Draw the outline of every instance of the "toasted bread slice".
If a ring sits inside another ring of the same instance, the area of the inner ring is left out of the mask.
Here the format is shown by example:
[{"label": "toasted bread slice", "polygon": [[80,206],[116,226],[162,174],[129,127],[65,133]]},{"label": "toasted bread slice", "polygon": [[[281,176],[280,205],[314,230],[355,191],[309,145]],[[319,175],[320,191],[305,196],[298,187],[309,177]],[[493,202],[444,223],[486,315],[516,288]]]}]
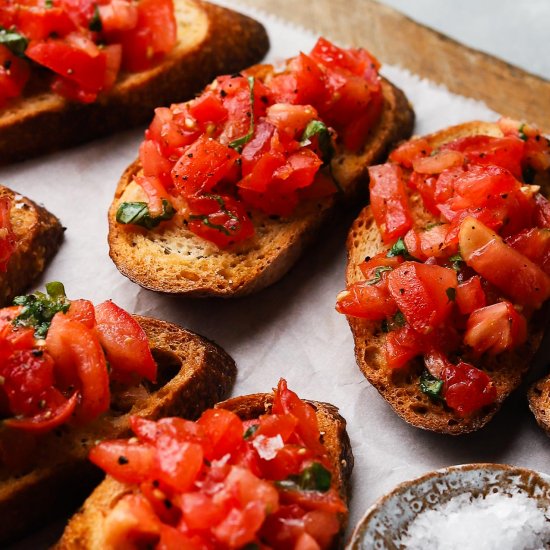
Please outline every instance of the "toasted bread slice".
[{"label": "toasted bread slice", "polygon": [[[352,317],[347,317],[354,337],[356,361],[365,376],[403,419],[414,426],[428,430],[456,435],[474,431],[485,425],[496,413],[507,396],[520,385],[523,376],[527,371],[543,337],[544,325],[537,314],[529,323],[527,343],[513,350],[492,357],[484,355],[482,364],[476,361],[475,365],[489,373],[497,390],[497,401],[470,417],[462,418],[448,408],[425,395],[419,388],[419,377],[423,369],[420,361],[414,361],[409,368],[392,370],[385,365],[384,346],[386,335],[382,330],[381,323]],[[365,207],[351,227],[347,240],[348,260],[346,279],[348,285],[365,279],[358,265],[368,256],[373,256],[386,249],[374,220],[370,207]],[[475,121],[448,128],[426,137],[434,149],[445,143],[461,137],[477,135],[503,136],[497,124]],[[414,194],[409,198],[415,224],[421,228],[437,220],[423,208],[419,194]]]},{"label": "toasted bread slice", "polygon": [[367,166],[383,159],[392,144],[409,136],[413,128],[414,114],[402,91],[384,80],[383,85],[384,105],[381,118],[371,132],[362,152],[358,154],[340,153],[332,160],[332,172],[344,192],[324,199],[304,201],[290,217],[276,219],[254,210],[250,212],[256,235],[231,249],[222,250],[183,227],[181,220],[175,219],[152,230],[145,230],[135,226],[124,226],[116,222],[116,213],[120,204],[126,201],[145,200],[143,193],[133,179],[142,170],[138,160],[126,170],[119,183],[109,213],[109,241],[111,257],[121,272],[135,282],[148,289],[197,297],[207,296],[232,297],[253,293],[272,284],[281,278],[299,258],[304,248],[314,239],[320,228],[344,202],[351,203],[366,195]]},{"label": "toasted bread slice", "polygon": [[123,74],[113,89],[90,105],[72,102],[50,92],[39,82],[28,87],[30,91],[0,112],[0,164],[24,159],[81,143],[144,123],[150,119],[155,107],[189,99],[220,72],[234,72],[260,60],[269,49],[269,41],[262,25],[250,18],[227,9],[197,0],[174,0],[178,25],[178,44],[155,68],[137,73]]},{"label": "toasted bread slice", "polygon": [[158,365],[158,382],[128,389],[112,388],[111,408],[93,423],[83,427],[63,427],[39,437],[4,427],[0,431],[0,514],[3,519],[0,526],[0,543],[26,532],[83,496],[101,479],[101,473],[87,459],[88,451],[99,439],[124,437],[130,433],[129,416],[136,415],[153,419],[168,415],[177,415],[191,419],[197,418],[203,410],[213,405],[228,393],[236,376],[236,367],[232,358],[218,346],[204,338],[170,323],[145,317],[135,316],[147,334],[152,352]]},{"label": "toasted bread slice", "polygon": [[[56,546],[56,550],[82,549],[91,550],[101,550],[103,542],[102,524],[107,514],[124,495],[130,493],[134,490],[132,486],[118,482],[108,475],[86,501],[83,506],[70,521],[61,539]],[[353,456],[349,439],[346,430],[346,422],[339,414],[337,408],[330,404],[315,402],[309,402],[315,407],[320,429],[323,436],[323,442],[329,454],[333,467],[333,471],[337,476],[341,495],[347,502],[350,486],[350,478],[353,465]],[[215,406],[226,409],[235,413],[244,420],[255,418],[269,411],[272,401],[272,394],[255,394],[227,400]],[[345,530],[348,517],[342,519],[342,537]],[[339,541],[335,541],[334,548],[340,547]]]},{"label": "toasted bread slice", "polygon": [[10,219],[17,242],[16,248],[9,261],[5,272],[0,272],[0,306],[9,305],[14,297],[24,292],[38,277],[43,271],[47,263],[57,251],[61,243],[64,230],[59,220],[43,207],[5,187],[0,186],[0,197],[9,197],[13,203],[10,213]]},{"label": "toasted bread slice", "polygon": [[528,395],[529,406],[535,417],[540,427],[550,436],[550,374],[538,381],[529,388]]}]

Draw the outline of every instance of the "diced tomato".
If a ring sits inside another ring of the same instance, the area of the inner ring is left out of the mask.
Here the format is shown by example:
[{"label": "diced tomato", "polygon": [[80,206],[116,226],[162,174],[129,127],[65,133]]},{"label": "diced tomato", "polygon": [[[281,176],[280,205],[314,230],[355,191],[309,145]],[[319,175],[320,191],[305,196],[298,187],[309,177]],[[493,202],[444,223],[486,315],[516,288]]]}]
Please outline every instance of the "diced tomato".
[{"label": "diced tomato", "polygon": [[185,147],[192,144],[196,140],[200,134],[200,129],[198,124],[191,116],[188,107],[182,108],[177,107],[172,110],[165,107],[160,107],[155,109],[155,115],[152,122],[145,134],[147,140],[152,140],[158,144],[163,155],[173,163],[182,155]]},{"label": "diced tomato", "polygon": [[103,46],[102,52],[105,56],[106,60],[106,66],[105,77],[102,89],[105,92],[110,90],[115,84],[120,70],[122,57],[122,47],[118,44],[114,44],[110,45]]},{"label": "diced tomato", "polygon": [[516,136],[509,136],[502,138],[482,135],[464,137],[443,146],[443,150],[460,152],[464,154],[469,163],[483,166],[496,165],[509,171],[516,179],[522,178],[521,160],[524,153],[524,142]]},{"label": "diced tomato", "polygon": [[50,7],[40,6],[31,6],[19,5],[15,24],[18,31],[30,40],[44,40],[53,35],[62,37],[76,30],[76,26],[65,9],[55,6]]},{"label": "diced tomato", "polygon": [[389,160],[399,164],[406,168],[411,169],[413,165],[413,161],[416,159],[429,156],[432,152],[432,148],[428,141],[424,138],[415,138],[401,144],[389,154]]},{"label": "diced tomato", "polygon": [[233,413],[224,409],[210,410],[205,411],[197,422],[203,427],[212,447],[211,451],[205,452],[205,458],[208,460],[220,459],[225,455],[230,453],[242,444],[243,436],[243,422]]},{"label": "diced tomato", "polygon": [[[382,252],[371,258],[368,257],[358,266],[366,279],[370,279],[376,276],[376,271],[379,271],[380,277],[385,278],[390,270],[395,268],[403,262],[402,256],[388,257],[386,252]],[[379,267],[390,268],[387,270],[378,270]]]},{"label": "diced tomato", "polygon": [[247,239],[253,235],[255,229],[242,204],[228,196],[209,195],[188,198],[190,217],[188,224],[190,230],[203,238],[212,242],[221,248],[226,248],[236,243]]},{"label": "diced tomato", "polygon": [[[298,151],[288,156],[284,165],[278,167],[273,174],[274,180],[271,184],[272,188],[276,189],[278,193],[285,195],[293,192],[301,188],[307,187],[313,183],[316,174],[323,162],[312,150],[303,148]],[[270,213],[268,209],[266,213]]]},{"label": "diced tomato", "polygon": [[135,318],[110,300],[95,306],[95,314],[97,322],[95,329],[99,336],[99,340],[105,352],[114,376],[120,375],[127,376],[134,373],[140,377],[146,378],[152,382],[156,381],[157,373],[157,366],[151,352],[147,336]]},{"label": "diced tomato", "polygon": [[81,323],[70,319],[62,313],[57,313],[52,320],[46,339],[46,348],[53,358],[56,364],[56,370],[61,379],[72,386],[77,379],[81,400],[75,413],[76,418],[82,423],[90,421],[109,408],[110,403],[109,380],[105,358],[100,344],[94,332]]},{"label": "diced tomato", "polygon": [[423,334],[427,334],[442,324],[448,317],[452,311],[454,294],[457,286],[456,271],[436,265],[421,264],[416,262],[405,262],[389,273],[387,278],[389,292],[412,328]]},{"label": "diced tomato", "polygon": [[171,173],[174,163],[163,155],[157,142],[150,140],[144,140],[140,146],[139,151],[139,156],[141,164],[143,168],[143,174],[147,177],[153,176],[159,180],[165,189],[169,189],[172,185],[172,180]]},{"label": "diced tomato", "polygon": [[13,54],[9,49],[0,44],[0,108],[4,101],[13,98],[18,97],[21,93],[30,76],[30,70],[27,62]]},{"label": "diced tomato", "polygon": [[[448,237],[451,225],[447,224],[437,224],[420,232],[419,235],[421,255],[420,258],[425,257],[431,257],[440,258],[447,257],[456,253],[457,251],[457,243],[449,242]],[[417,257],[410,249],[409,253],[415,257]]]},{"label": "diced tomato", "polygon": [[408,203],[408,199],[401,169],[396,165],[387,164],[369,168],[370,184],[369,183],[371,206],[375,220],[385,242],[389,243],[402,236],[412,227],[412,220]]},{"label": "diced tomato", "polygon": [[89,300],[81,299],[71,300],[69,309],[66,313],[66,316],[71,319],[79,322],[83,324],[88,328],[93,329],[96,325],[95,310],[93,304]]},{"label": "diced tomato", "polygon": [[203,193],[210,192],[213,188],[232,168],[239,155],[235,150],[203,135],[194,143],[187,148],[184,154],[177,162],[172,171],[172,176],[176,190],[186,197]]},{"label": "diced tomato", "polygon": [[297,105],[278,103],[267,108],[267,121],[279,130],[288,136],[293,139],[300,139],[301,135],[310,121],[318,119],[318,115],[315,109],[309,105]]},{"label": "diced tomato", "polygon": [[398,369],[407,365],[410,360],[419,355],[423,354],[426,350],[426,344],[422,335],[408,325],[406,325],[389,332],[387,335],[384,348],[385,362],[390,369]]},{"label": "diced tomato", "polygon": [[421,174],[439,174],[445,170],[460,167],[464,164],[464,156],[457,151],[447,150],[441,150],[430,156],[421,156],[413,159],[412,164],[414,171]]},{"label": "diced tomato", "polygon": [[265,518],[265,511],[262,504],[258,502],[251,502],[242,509],[233,508],[222,522],[211,530],[218,541],[225,544],[230,548],[239,548],[254,540],[256,532],[261,526]]},{"label": "diced tomato", "polygon": [[550,202],[542,194],[538,193],[534,196],[535,205],[536,203],[534,216],[535,218],[534,223],[539,227],[543,228],[550,229]]},{"label": "diced tomato", "polygon": [[467,416],[475,412],[484,406],[491,405],[496,399],[497,392],[489,376],[484,372],[467,363],[461,362],[456,365],[450,365],[444,368],[441,373],[441,377],[444,381],[443,392],[447,405],[456,411],[460,416]]},{"label": "diced tomato", "polygon": [[480,276],[473,276],[458,285],[456,291],[456,302],[459,309],[462,314],[469,314],[478,309],[483,308],[486,304],[486,296],[482,286]]},{"label": "diced tomato", "polygon": [[210,92],[203,93],[203,94],[191,102],[189,108],[189,112],[194,119],[201,124],[212,123],[217,125],[222,123],[228,118],[228,112],[223,103],[214,92]]},{"label": "diced tomato", "polygon": [[337,298],[336,309],[339,313],[371,320],[381,320],[393,315],[397,312],[397,304],[389,293],[387,284],[374,284],[368,280],[354,283],[346,290],[340,293]]},{"label": "diced tomato", "polygon": [[101,29],[102,33],[110,33],[118,31],[128,31],[135,28],[138,23],[138,6],[129,0],[112,0],[108,3],[104,4],[98,4],[99,15],[101,22]]},{"label": "diced tomato", "polygon": [[163,186],[159,178],[154,176],[138,176],[135,181],[140,186],[147,196],[147,203],[149,212],[152,217],[161,215],[164,209],[163,204],[163,200],[169,200],[169,194]]},{"label": "diced tomato", "polygon": [[512,237],[506,238],[506,244],[510,246],[535,263],[548,275],[550,275],[550,229],[545,229],[534,228],[527,229]]},{"label": "diced tomato", "polygon": [[252,207],[274,216],[281,216],[283,217],[290,216],[297,206],[299,198],[298,191],[291,191],[287,193],[282,193],[275,190],[268,189],[264,192],[259,192],[249,189],[240,189],[239,195],[246,204]]},{"label": "diced tomato", "polygon": [[460,249],[464,261],[479,274],[513,299],[515,303],[537,308],[541,306],[544,301],[550,297],[550,277],[538,266],[521,253],[506,244],[498,235],[474,218],[468,217],[461,224],[459,236]]},{"label": "diced tomato", "polygon": [[525,317],[516,311],[510,302],[504,301],[474,310],[468,319],[464,342],[479,354],[486,352],[495,355],[514,348],[525,342],[527,335],[527,330]]}]

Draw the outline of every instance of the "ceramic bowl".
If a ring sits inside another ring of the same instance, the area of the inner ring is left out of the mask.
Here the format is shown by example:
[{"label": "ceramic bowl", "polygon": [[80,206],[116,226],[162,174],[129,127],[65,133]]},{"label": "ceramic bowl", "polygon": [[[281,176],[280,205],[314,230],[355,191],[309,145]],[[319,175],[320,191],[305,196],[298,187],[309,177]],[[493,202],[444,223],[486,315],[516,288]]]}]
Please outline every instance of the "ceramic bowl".
[{"label": "ceramic bowl", "polygon": [[410,523],[419,514],[447,502],[452,498],[468,492],[474,496],[501,493],[508,494],[519,491],[536,500],[539,506],[550,508],[550,476],[522,468],[496,464],[471,464],[451,467],[428,473],[416,479],[402,483],[389,493],[384,496],[370,508],[355,529],[346,550],[401,550],[405,548],[400,541],[405,534]]}]

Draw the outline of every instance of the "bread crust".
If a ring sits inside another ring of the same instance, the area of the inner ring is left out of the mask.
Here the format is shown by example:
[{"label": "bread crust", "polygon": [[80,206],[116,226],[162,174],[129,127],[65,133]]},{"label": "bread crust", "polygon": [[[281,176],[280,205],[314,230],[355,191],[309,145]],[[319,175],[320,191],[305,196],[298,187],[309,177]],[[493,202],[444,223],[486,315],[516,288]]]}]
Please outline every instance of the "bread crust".
[{"label": "bread crust", "polygon": [[29,199],[5,187],[0,186],[0,197],[8,197],[12,202],[10,214],[10,219],[17,242],[17,247],[10,258],[5,272],[0,272],[0,306],[11,304],[14,297],[24,293],[43,271],[47,264],[57,251],[62,241],[64,229],[57,217],[56,217],[43,207],[38,205]]},{"label": "bread crust", "polygon": [[532,385],[531,386],[528,391],[528,400],[530,409],[534,415],[537,422],[542,429],[550,436],[550,373]]},{"label": "bread crust", "polygon": [[[382,331],[381,323],[347,316],[354,340],[356,361],[362,372],[369,381],[389,403],[398,415],[411,425],[428,430],[448,434],[459,435],[480,429],[494,416],[507,396],[519,386],[542,340],[544,330],[543,313],[538,311],[528,324],[528,338],[525,344],[515,349],[493,357],[484,356],[482,362],[474,361],[476,366],[489,373],[497,390],[497,401],[491,405],[466,418],[461,417],[441,403],[433,401],[419,389],[419,377],[423,369],[420,361],[412,361],[408,368],[393,370],[387,367],[384,357],[384,343],[387,335]],[[348,258],[346,280],[349,285],[364,279],[359,266],[366,256],[373,256],[386,249],[374,220],[370,206],[362,210],[350,229],[347,241]],[[458,138],[477,134],[503,136],[497,124],[474,121],[445,129],[425,137],[434,148]],[[422,226],[437,220],[422,207],[421,198],[414,193],[410,200],[415,224]]]},{"label": "bread crust", "polygon": [[86,459],[89,451],[99,440],[125,437],[130,434],[129,417],[133,414],[152,419],[170,415],[176,415],[195,420],[201,412],[227,395],[236,377],[236,366],[231,357],[221,348],[203,337],[170,323],[146,317],[135,316],[147,335],[153,355],[159,367],[158,383],[130,393],[114,387],[110,410],[92,423],[83,427],[63,427],[39,437],[19,431],[0,428],[0,515],[3,519],[0,525],[0,542],[5,542],[25,533],[82,499],[102,477],[101,472]]},{"label": "bread crust", "polygon": [[145,230],[135,226],[124,226],[116,222],[116,212],[120,203],[126,200],[145,200],[144,194],[131,179],[142,170],[138,160],[129,166],[120,180],[108,215],[110,256],[123,274],[145,288],[161,292],[197,297],[237,297],[258,291],[276,282],[292,267],[304,250],[315,238],[320,228],[340,210],[367,198],[368,165],[382,160],[392,145],[410,135],[414,122],[414,114],[403,92],[383,79],[384,106],[380,120],[371,132],[362,152],[358,154],[339,152],[332,162],[332,171],[344,192],[323,199],[304,201],[290,217],[274,219],[252,209],[251,216],[256,231],[253,237],[227,250],[221,250],[211,243],[197,236],[182,225],[182,220],[177,218],[152,230]]},{"label": "bread crust", "polygon": [[32,83],[29,92],[0,112],[0,165],[76,145],[92,139],[143,124],[150,119],[154,108],[189,99],[220,72],[234,72],[260,60],[269,48],[269,41],[265,30],[261,24],[246,16],[200,0],[174,0],[178,25],[178,44],[156,67],[146,71],[121,75],[115,87],[92,104],[83,104],[69,101],[46,90],[40,84]]},{"label": "bread crust", "polygon": [[[132,486],[119,482],[108,476],[86,501],[83,506],[69,522],[61,539],[54,548],[58,550],[100,550],[102,546],[102,535],[101,526],[107,514],[125,494],[133,492]],[[324,443],[337,476],[341,497],[347,502],[349,493],[351,472],[353,467],[353,457],[350,441],[346,431],[346,421],[340,416],[336,407],[326,403],[308,401],[315,408]],[[227,400],[216,405],[217,408],[223,408],[234,412],[243,420],[255,418],[270,411],[273,398],[272,394],[253,394]],[[334,542],[333,548],[339,548],[347,523],[347,515],[342,521],[341,537]]]}]

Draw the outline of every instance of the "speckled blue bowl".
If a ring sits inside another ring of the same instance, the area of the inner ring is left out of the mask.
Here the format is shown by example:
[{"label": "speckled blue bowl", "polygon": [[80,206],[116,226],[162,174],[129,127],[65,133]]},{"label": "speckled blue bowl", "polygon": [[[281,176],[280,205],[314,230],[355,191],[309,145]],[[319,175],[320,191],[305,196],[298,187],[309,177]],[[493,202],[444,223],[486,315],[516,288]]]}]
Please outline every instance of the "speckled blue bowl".
[{"label": "speckled blue bowl", "polygon": [[452,498],[469,492],[473,496],[501,493],[521,492],[536,500],[539,507],[550,509],[550,476],[527,469],[497,464],[467,464],[469,465],[454,466],[426,474],[418,478],[401,484],[374,504],[366,513],[355,529],[346,550],[404,550],[405,546],[400,542],[409,525],[416,516],[425,511],[447,502]]}]

